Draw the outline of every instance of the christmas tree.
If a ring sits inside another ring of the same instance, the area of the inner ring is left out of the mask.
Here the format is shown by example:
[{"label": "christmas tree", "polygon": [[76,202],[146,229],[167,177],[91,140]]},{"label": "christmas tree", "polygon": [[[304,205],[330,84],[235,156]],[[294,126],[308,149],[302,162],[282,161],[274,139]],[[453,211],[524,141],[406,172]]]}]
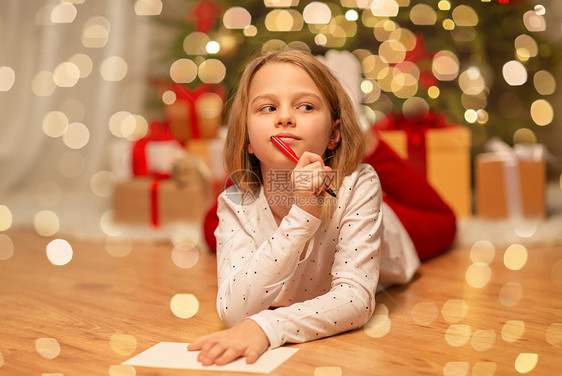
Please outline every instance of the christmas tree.
[{"label": "christmas tree", "polygon": [[234,88],[241,66],[254,52],[265,49],[293,48],[306,50],[321,56],[331,49],[351,51],[361,63],[362,72],[363,114],[373,123],[389,113],[424,108],[444,115],[449,122],[463,124],[470,127],[475,150],[491,137],[497,136],[508,142],[537,142],[535,130],[552,122],[555,109],[550,98],[556,87],[555,72],[561,60],[561,48],[548,43],[545,38],[547,8],[521,0],[450,1],[446,0],[347,0],[324,2],[291,0],[195,1],[184,0],[183,12],[165,12],[154,18],[173,30],[177,37],[164,60],[170,74],[165,77],[155,77],[160,84],[158,93],[160,102],[173,102],[174,96],[166,98],[168,84],[174,82],[193,89],[203,84],[221,84],[230,92]]}]

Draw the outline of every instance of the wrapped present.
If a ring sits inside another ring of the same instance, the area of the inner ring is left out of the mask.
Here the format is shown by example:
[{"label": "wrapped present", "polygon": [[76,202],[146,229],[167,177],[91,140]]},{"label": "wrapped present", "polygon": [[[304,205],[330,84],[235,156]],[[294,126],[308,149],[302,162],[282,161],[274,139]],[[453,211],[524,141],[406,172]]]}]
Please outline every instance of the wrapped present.
[{"label": "wrapped present", "polygon": [[208,167],[202,159],[198,157],[192,155],[188,155],[175,161],[174,163],[172,175],[173,180],[181,187],[185,186],[191,183],[193,178],[193,171],[197,171],[203,176],[205,181],[211,181],[211,173]]},{"label": "wrapped present", "polygon": [[532,145],[516,144],[513,149],[494,138],[487,146],[491,152],[479,154],[476,158],[475,163],[476,214],[481,217],[489,219],[495,219],[510,218],[514,219],[529,218],[545,218],[545,181],[546,177],[545,152],[543,145]]},{"label": "wrapped present", "polygon": [[374,127],[379,137],[387,143],[399,156],[410,161],[419,171],[425,175],[431,185],[458,216],[467,216],[471,214],[470,153],[470,132],[467,128],[454,124],[447,124],[443,116],[430,112],[427,116],[407,118],[401,114],[391,114],[381,121],[376,123]]},{"label": "wrapped present", "polygon": [[202,85],[195,90],[191,90],[184,85],[174,84],[172,88],[176,95],[176,100],[171,104],[166,106],[164,110],[165,115],[170,125],[172,135],[177,140],[185,142],[191,139],[208,138],[215,138],[223,119],[224,107],[225,88],[220,85]]},{"label": "wrapped present", "polygon": [[223,153],[225,138],[225,133],[221,129],[218,133],[218,137],[210,139],[195,139],[189,140],[186,144],[186,149],[189,154],[201,158],[210,171],[213,179],[219,179],[224,180],[225,174],[223,159]]},{"label": "wrapped present", "polygon": [[134,225],[151,225],[156,227],[179,222],[200,223],[211,204],[213,199],[211,183],[203,178],[193,175],[187,184],[180,186],[173,179],[164,180],[145,178],[135,178],[127,181],[117,182],[113,199],[113,206],[114,222],[123,223]]},{"label": "wrapped present", "polygon": [[132,150],[132,171],[134,176],[148,176],[156,178],[169,178],[171,175],[174,161],[186,155],[183,145],[172,137],[168,124],[159,122],[151,122],[148,134],[134,143]]}]

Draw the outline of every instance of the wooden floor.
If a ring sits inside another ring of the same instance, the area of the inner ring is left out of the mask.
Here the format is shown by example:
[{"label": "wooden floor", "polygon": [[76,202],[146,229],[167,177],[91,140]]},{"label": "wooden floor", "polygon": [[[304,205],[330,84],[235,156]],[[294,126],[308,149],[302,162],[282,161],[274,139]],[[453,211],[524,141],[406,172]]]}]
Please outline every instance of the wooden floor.
[{"label": "wooden floor", "polygon": [[[167,243],[104,244],[67,238],[73,250],[72,259],[66,265],[56,266],[47,259],[46,246],[53,239],[41,237],[31,232],[11,230],[0,234],[0,375],[228,375],[233,373],[202,371],[184,371],[123,366],[123,361],[161,341],[190,342],[199,336],[222,328],[214,303],[216,291],[215,257],[202,250],[196,265],[186,268],[177,267],[172,258],[172,245]],[[378,294],[378,307],[375,315],[366,328],[309,343],[296,345],[300,350],[271,375],[447,375],[515,375],[528,372],[533,375],[558,375],[562,365],[562,246],[529,249],[501,248],[493,249],[482,244],[474,249],[457,249],[423,264],[414,281],[407,286],[393,288]],[[170,305],[170,299],[177,293],[194,295],[200,304],[197,313],[191,318],[176,317],[194,306],[181,306],[182,294]],[[194,254],[183,252],[183,266],[188,266]]]}]

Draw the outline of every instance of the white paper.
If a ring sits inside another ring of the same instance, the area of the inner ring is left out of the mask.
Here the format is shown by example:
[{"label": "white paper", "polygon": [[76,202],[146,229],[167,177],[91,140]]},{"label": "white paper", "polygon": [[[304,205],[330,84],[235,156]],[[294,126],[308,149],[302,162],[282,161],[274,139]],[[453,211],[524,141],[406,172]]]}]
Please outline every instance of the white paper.
[{"label": "white paper", "polygon": [[266,374],[271,372],[299,350],[298,348],[290,348],[282,347],[266,351],[254,364],[246,364],[246,360],[242,358],[225,365],[221,366],[214,365],[210,366],[204,366],[196,360],[200,351],[188,351],[187,348],[188,343],[168,342],[161,342],[128,360],[122,364],[127,365],[161,368],[222,371],[244,372],[259,373]]}]

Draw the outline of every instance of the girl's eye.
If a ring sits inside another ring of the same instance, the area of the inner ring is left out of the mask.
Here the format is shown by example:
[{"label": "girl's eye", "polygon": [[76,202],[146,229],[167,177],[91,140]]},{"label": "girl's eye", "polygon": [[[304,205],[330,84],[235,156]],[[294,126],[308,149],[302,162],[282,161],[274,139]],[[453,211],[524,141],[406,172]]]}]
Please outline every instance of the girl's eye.
[{"label": "girl's eye", "polygon": [[313,106],[309,104],[303,104],[298,107],[300,110],[308,112],[313,110]]},{"label": "girl's eye", "polygon": [[261,108],[260,109],[261,112],[267,112],[265,113],[274,112],[276,109],[276,107],[271,105],[267,105],[269,106],[265,106]]}]

